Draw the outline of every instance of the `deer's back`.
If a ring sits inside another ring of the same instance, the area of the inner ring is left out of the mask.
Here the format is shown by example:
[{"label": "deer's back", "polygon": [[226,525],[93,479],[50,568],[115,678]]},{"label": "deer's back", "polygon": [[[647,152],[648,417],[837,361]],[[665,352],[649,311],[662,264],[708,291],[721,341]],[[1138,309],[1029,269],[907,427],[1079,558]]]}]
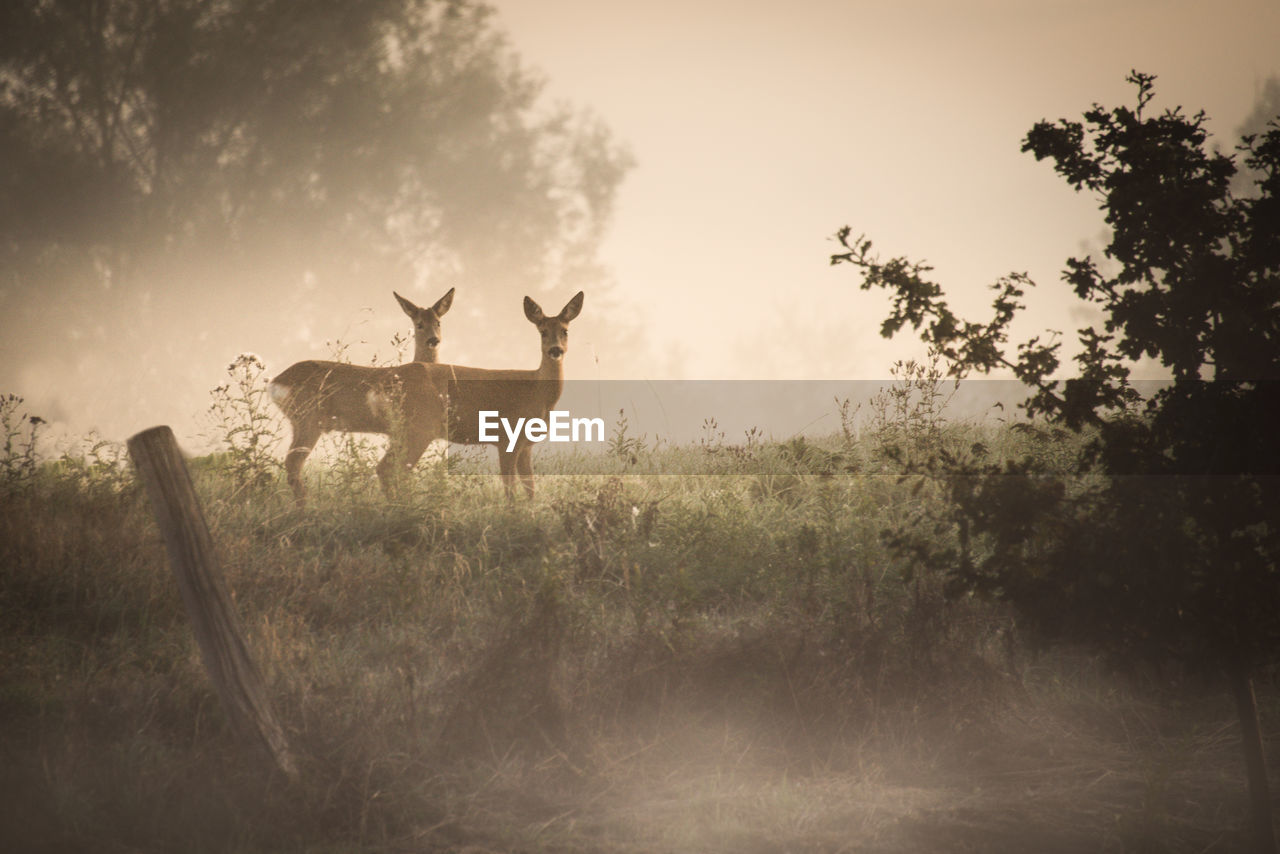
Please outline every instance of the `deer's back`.
[{"label": "deer's back", "polygon": [[542,377],[536,370],[494,370],[444,364],[424,365],[434,385],[445,392],[449,413],[449,439],[455,443],[478,444],[478,420],[480,411],[494,411],[514,424],[517,418],[545,418],[560,396],[561,380]]},{"label": "deer's back", "polygon": [[422,362],[383,368],[317,360],[308,360],[294,364],[272,380],[269,387],[272,398],[291,420],[314,421],[321,429],[360,432],[388,432],[392,413],[399,410],[406,418],[423,417],[439,404],[439,393],[434,393]]}]

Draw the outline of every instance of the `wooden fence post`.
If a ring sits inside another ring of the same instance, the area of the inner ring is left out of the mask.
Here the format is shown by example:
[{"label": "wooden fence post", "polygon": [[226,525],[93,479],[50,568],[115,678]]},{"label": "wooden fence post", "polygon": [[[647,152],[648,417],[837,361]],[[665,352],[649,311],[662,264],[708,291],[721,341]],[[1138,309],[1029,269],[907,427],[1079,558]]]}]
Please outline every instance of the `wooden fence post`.
[{"label": "wooden fence post", "polygon": [[169,426],[159,426],[136,434],[128,440],[128,449],[147,491],[168,552],[170,562],[202,654],[203,661],[225,711],[237,731],[268,748],[278,767],[292,780],[298,780],[298,771],[281,727],[274,714],[259,673],[250,656],[216,558],[213,543],[186,465]]}]

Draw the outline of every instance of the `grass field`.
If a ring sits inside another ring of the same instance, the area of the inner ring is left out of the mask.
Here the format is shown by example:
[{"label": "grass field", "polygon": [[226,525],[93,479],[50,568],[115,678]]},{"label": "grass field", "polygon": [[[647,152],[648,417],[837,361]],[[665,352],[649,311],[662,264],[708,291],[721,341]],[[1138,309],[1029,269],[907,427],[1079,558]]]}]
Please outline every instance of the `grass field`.
[{"label": "grass field", "polygon": [[[985,455],[1057,454],[1074,439],[1042,431],[956,424],[889,407],[860,427],[823,440],[776,443],[750,438],[653,449],[638,437],[617,436],[589,475],[574,457],[540,462],[537,498],[506,501],[491,457],[467,452],[419,469],[391,501],[376,489],[373,443],[338,436],[307,468],[313,502],[296,510],[279,470],[273,425],[252,420],[257,398],[226,392],[219,453],[191,460],[194,477],[245,632],[302,768],[295,785],[231,733],[203,670],[149,507],[117,447],[101,443],[44,459],[27,440],[38,427],[9,399],[0,516],[0,846],[8,851],[907,852],[1244,851],[1245,787],[1232,705],[1220,686],[1166,673],[1115,672],[1082,650],[1036,650],[1000,604],[943,596],[944,582],[887,547],[886,532],[922,525],[944,538],[937,479],[904,473],[904,459],[948,447]],[[1261,685],[1264,728],[1276,744],[1277,706],[1273,685]]]}]

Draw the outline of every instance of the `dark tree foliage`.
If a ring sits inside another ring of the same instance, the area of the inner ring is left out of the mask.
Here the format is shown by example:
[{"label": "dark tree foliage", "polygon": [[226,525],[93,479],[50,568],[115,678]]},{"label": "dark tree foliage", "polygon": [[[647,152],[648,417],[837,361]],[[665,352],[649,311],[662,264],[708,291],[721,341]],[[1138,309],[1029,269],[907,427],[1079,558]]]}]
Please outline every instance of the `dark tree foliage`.
[{"label": "dark tree foliage", "polygon": [[[1280,115],[1280,76],[1272,75],[1259,85],[1255,94],[1254,105],[1250,113],[1235,131],[1235,135],[1240,137],[1251,136],[1256,138],[1266,134],[1270,121]],[[1259,178],[1247,165],[1241,164],[1243,166],[1232,181],[1232,190],[1238,195],[1248,195],[1252,193],[1255,180]]]},{"label": "dark tree foliage", "polygon": [[[1244,137],[1238,149],[1254,185],[1247,194],[1234,195],[1235,158],[1209,149],[1204,114],[1186,115],[1179,108],[1152,115],[1153,77],[1135,72],[1136,107],[1090,108],[1082,121],[1039,122],[1027,135],[1022,150],[1049,160],[1073,188],[1096,195],[1111,232],[1104,260],[1070,258],[1063,277],[1078,296],[1100,308],[1101,325],[1078,330],[1079,349],[1072,378],[1056,380],[1061,342],[1054,336],[1034,338],[1011,348],[1007,332],[1033,282],[1019,273],[996,282],[993,318],[984,324],[961,320],[950,310],[926,265],[899,258],[881,262],[871,251],[871,241],[844,228],[836,236],[844,248],[830,260],[860,268],[863,289],[884,288],[894,300],[882,332],[888,336],[909,325],[951,362],[956,375],[1007,368],[1030,387],[1025,411],[1094,436],[1070,477],[1051,476],[1031,462],[952,466],[953,546],[901,533],[898,546],[950,573],[952,591],[996,595],[1016,604],[1025,624],[1045,637],[1089,643],[1121,658],[1168,661],[1228,675],[1240,704],[1258,839],[1272,839],[1260,742],[1251,750],[1249,729],[1257,724],[1249,678],[1280,652],[1280,290],[1280,125],[1273,120],[1264,134]],[[1137,359],[1158,359],[1170,379],[1144,398],[1130,379]]]},{"label": "dark tree foliage", "polygon": [[[220,269],[222,286],[251,294],[270,281],[298,282],[307,272],[338,270],[354,278],[375,279],[433,262],[466,280],[490,286],[492,276],[522,276],[527,282],[586,275],[628,159],[591,118],[568,110],[535,110],[542,82],[524,70],[492,25],[489,8],[470,0],[312,0],[15,0],[0,5],[0,258],[20,285],[65,287],[74,277],[120,285],[198,261]],[[229,273],[255,270],[248,281]]]}]

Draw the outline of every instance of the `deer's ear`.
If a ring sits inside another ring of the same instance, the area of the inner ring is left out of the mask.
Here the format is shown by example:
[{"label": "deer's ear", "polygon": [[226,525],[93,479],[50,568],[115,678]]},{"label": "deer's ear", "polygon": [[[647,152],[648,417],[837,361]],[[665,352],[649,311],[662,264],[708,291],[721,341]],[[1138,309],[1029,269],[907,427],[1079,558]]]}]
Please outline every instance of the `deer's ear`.
[{"label": "deer's ear", "polygon": [[584,297],[584,293],[580,290],[565,306],[560,313],[558,317],[562,322],[570,322],[578,316],[582,308]]},{"label": "deer's ear", "polygon": [[404,312],[410,317],[416,320],[417,316],[422,310],[410,301],[393,291],[393,294]]},{"label": "deer's ear", "polygon": [[524,312],[527,319],[536,324],[545,319],[543,311],[537,303],[529,297],[525,295],[524,300]]},{"label": "deer's ear", "polygon": [[442,316],[450,309],[453,300],[455,289],[451,287],[447,293],[443,296],[433,305],[432,310],[438,318]]}]

